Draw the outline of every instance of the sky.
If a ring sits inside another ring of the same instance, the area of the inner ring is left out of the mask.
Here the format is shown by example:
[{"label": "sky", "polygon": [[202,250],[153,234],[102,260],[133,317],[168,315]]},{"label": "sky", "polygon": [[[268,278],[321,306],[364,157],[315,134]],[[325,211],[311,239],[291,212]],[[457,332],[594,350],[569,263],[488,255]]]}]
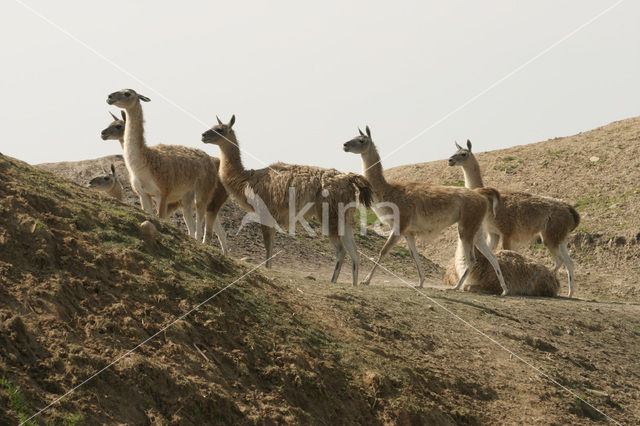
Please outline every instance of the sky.
[{"label": "sky", "polygon": [[218,157],[218,147],[200,143],[200,134],[216,122],[216,114],[226,121],[235,113],[235,127],[246,168],[260,168],[277,161],[360,171],[360,159],[342,151],[342,143],[357,135],[357,127],[370,126],[385,168],[445,158],[454,153],[453,142],[471,139],[476,151],[488,151],[586,131],[609,122],[640,115],[640,1],[626,0],[577,32],[573,32],[618,0],[512,1],[361,1],[315,2],[285,1],[171,2],[110,0],[106,2],[23,0],[4,0],[0,5],[1,92],[4,98],[0,106],[3,126],[0,152],[31,163],[85,160],[120,153],[119,143],[102,141],[98,134],[111,121],[108,112],[120,113],[104,101],[110,92],[130,87],[152,99],[144,105],[147,144],[177,144],[196,147]]}]

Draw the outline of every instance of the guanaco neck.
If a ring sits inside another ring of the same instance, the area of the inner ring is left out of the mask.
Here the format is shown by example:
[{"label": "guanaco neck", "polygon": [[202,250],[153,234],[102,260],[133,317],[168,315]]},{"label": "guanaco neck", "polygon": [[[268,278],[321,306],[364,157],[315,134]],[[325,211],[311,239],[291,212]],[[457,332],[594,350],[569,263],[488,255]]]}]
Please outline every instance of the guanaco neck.
[{"label": "guanaco neck", "polygon": [[481,175],[480,167],[474,155],[470,153],[468,159],[464,162],[462,166],[464,177],[465,183],[465,187],[471,189],[479,188],[484,186]]},{"label": "guanaco neck", "polygon": [[124,152],[124,136],[118,139],[120,143],[122,151]]},{"label": "guanaco neck", "polygon": [[232,129],[228,135],[227,140],[222,141],[219,145],[220,149],[220,165],[219,170],[221,179],[224,181],[234,180],[235,181],[245,181],[247,172],[243,167],[239,146],[235,134]]},{"label": "guanaco neck", "polygon": [[146,159],[145,155],[147,149],[144,137],[143,116],[142,108],[140,102],[136,102],[134,105],[126,109],[127,117],[125,124],[124,139],[121,143],[123,144],[123,152],[126,164],[133,169],[141,168],[146,166]]},{"label": "guanaco neck", "polygon": [[388,185],[383,173],[383,170],[379,154],[375,146],[372,141],[369,149],[361,154],[363,174],[370,184],[375,192],[379,192],[385,189]]},{"label": "guanaco neck", "polygon": [[115,198],[120,201],[122,201],[123,197],[122,187],[118,179],[116,178],[113,183],[113,184],[108,191],[109,194]]}]

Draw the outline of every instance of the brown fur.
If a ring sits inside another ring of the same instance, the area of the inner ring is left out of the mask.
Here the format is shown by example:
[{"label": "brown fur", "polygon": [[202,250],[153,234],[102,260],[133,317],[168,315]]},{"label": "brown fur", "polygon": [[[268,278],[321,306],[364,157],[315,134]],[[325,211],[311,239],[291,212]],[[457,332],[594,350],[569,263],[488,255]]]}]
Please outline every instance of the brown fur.
[{"label": "brown fur", "polygon": [[[235,121],[234,116],[229,124],[220,123],[202,135],[203,143],[213,143],[219,145],[221,153],[220,178],[228,193],[247,211],[254,212],[254,207],[247,199],[248,192],[258,195],[277,224],[289,230],[290,195],[288,189],[295,188],[295,213],[299,212],[310,202],[313,206],[306,212],[305,217],[314,216],[323,220],[323,202],[328,206],[328,229],[329,237],[336,249],[336,265],[331,282],[337,281],[346,249],[353,261],[353,284],[357,285],[358,257],[352,230],[354,209],[350,208],[345,211],[345,228],[343,234],[339,228],[340,202],[344,205],[354,202],[358,199],[367,206],[371,204],[371,190],[367,181],[360,176],[352,173],[343,173],[334,169],[325,169],[317,167],[276,163],[267,168],[252,170],[244,169],[236,136],[232,127]],[[270,262],[273,238],[276,229],[263,223],[262,229],[267,255],[267,267],[271,267]]]},{"label": "brown fur", "polygon": [[[147,147],[144,136],[143,114],[140,102],[150,100],[130,89],[125,89],[109,95],[107,102],[126,110],[126,118],[124,130],[124,159],[130,174],[132,187],[139,194],[144,210],[151,212],[153,208],[152,198],[157,198],[157,215],[163,218],[167,217],[170,204],[181,201],[185,220],[190,234],[199,239],[206,239],[206,211],[213,197],[218,179],[216,165],[204,151],[188,147],[172,145],[158,145],[152,148]],[[193,208],[194,200],[196,209],[196,223],[193,222]]]},{"label": "brown fur", "polygon": [[[376,206],[374,210],[380,219],[392,228],[391,234],[379,254],[378,262],[374,266],[364,282],[369,282],[382,257],[391,249],[401,236],[405,237],[415,261],[420,278],[419,287],[423,285],[424,275],[415,246],[414,238],[420,235],[430,239],[451,225],[457,224],[459,237],[466,245],[467,262],[471,262],[471,247],[478,246],[486,256],[493,257],[490,251],[484,244],[481,230],[485,219],[491,207],[496,207],[501,195],[495,190],[490,188],[482,188],[474,191],[469,189],[414,182],[387,182],[384,176],[379,154],[372,140],[370,131],[367,126],[367,135],[360,131],[360,135],[344,144],[345,151],[361,154],[365,176],[373,188],[375,202],[393,203],[398,209],[398,223],[394,223],[390,216],[393,208]],[[502,277],[494,257],[497,276]],[[466,279],[464,275],[459,282],[458,289]],[[506,295],[507,288],[503,286]]]},{"label": "brown fur", "polygon": [[[566,244],[567,237],[580,223],[579,213],[570,205],[562,201],[547,197],[534,195],[524,192],[501,191],[502,197],[495,214],[495,218],[490,218],[487,222],[487,230],[490,234],[493,246],[497,245],[498,236],[502,238],[502,248],[506,250],[529,243],[536,237],[540,235],[544,244],[551,253],[556,263],[554,273],[563,263],[567,269],[569,280],[569,298],[573,292],[573,262],[569,256]],[[468,140],[466,149],[456,144],[458,150],[449,159],[449,165],[462,167],[465,178],[465,186],[472,189],[483,186],[480,167],[475,157],[471,151],[471,144]]]},{"label": "brown fur", "polygon": [[101,175],[94,178],[89,182],[89,187],[97,190],[105,192],[119,201],[122,201],[124,194],[122,185],[115,173],[115,168],[113,164],[111,166],[111,173],[107,173],[106,175]]},{"label": "brown fur", "polygon": [[[511,295],[556,297],[558,293],[559,283],[555,275],[544,266],[513,251],[507,250],[500,250],[495,253]],[[502,289],[493,269],[485,257],[476,253],[476,260],[462,289],[466,291],[493,294],[500,294]],[[447,267],[443,279],[446,284],[454,286],[460,281],[456,266],[456,262],[461,262],[459,257],[463,253],[458,249],[456,256]]]},{"label": "brown fur", "polygon": [[[118,140],[122,149],[124,152],[124,128],[126,120],[126,115],[124,111],[121,111],[122,118],[121,119],[110,113],[111,116],[114,120],[106,128],[101,131],[101,138],[104,140]],[[175,211],[182,208],[182,202],[178,201],[169,204],[167,208],[167,216],[171,216]],[[136,192],[135,188],[132,188],[135,193],[140,197],[140,195]],[[154,146],[148,148],[154,150]],[[219,161],[215,164],[219,164]]]}]

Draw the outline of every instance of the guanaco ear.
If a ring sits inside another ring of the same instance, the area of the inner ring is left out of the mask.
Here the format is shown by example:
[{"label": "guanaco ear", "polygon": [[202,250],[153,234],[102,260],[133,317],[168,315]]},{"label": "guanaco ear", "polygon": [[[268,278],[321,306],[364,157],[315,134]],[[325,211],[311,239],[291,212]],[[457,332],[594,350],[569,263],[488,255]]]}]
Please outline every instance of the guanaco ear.
[{"label": "guanaco ear", "polygon": [[231,119],[228,125],[230,129],[234,124],[235,122],[235,114],[233,114]]},{"label": "guanaco ear", "polygon": [[109,111],[109,113],[114,120],[114,121],[118,121],[119,120],[113,113]]},{"label": "guanaco ear", "polygon": [[146,102],[150,102],[150,99],[147,97],[143,95],[139,94],[138,93],[138,98],[142,101]]},{"label": "guanaco ear", "polygon": [[467,147],[469,152],[471,152],[472,146],[472,145],[469,139],[467,141]]},{"label": "guanaco ear", "polygon": [[115,168],[113,164],[111,164],[111,171],[113,176],[115,176]]},{"label": "guanaco ear", "polygon": [[358,128],[359,133],[361,136],[365,136],[365,135],[359,127]]},{"label": "guanaco ear", "polygon": [[367,135],[371,140],[371,132],[369,127],[367,124],[365,131],[366,130]]},{"label": "guanaco ear", "polygon": [[459,150],[462,150],[463,149],[457,142],[456,140],[454,143],[456,148]]},{"label": "guanaco ear", "polygon": [[126,114],[124,110],[121,110],[122,121],[126,121]]},{"label": "guanaco ear", "polygon": [[219,125],[222,125],[223,124],[219,117],[216,115],[216,119],[217,119]]}]

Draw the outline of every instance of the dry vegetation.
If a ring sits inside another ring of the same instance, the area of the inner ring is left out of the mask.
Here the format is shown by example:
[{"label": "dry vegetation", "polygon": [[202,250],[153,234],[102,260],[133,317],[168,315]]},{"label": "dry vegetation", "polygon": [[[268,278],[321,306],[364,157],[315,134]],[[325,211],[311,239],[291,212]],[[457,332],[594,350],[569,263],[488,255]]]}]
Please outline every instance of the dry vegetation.
[{"label": "dry vegetation", "polygon": [[[326,281],[333,266],[333,250],[324,238],[277,236],[273,271],[257,270],[38,417],[39,424],[157,423],[204,424],[210,423],[421,424],[575,424],[606,423],[607,419],[444,311],[445,306],[623,424],[640,424],[640,316],[638,270],[640,220],[637,172],[640,161],[640,119],[630,119],[575,136],[478,155],[488,184],[559,197],[578,206],[584,222],[570,242],[577,273],[577,299],[504,298],[426,288],[421,296],[388,273],[381,273],[370,287],[351,288],[348,274],[336,285]],[[0,154],[0,425],[23,420],[263,261],[260,232],[252,225],[235,235],[242,214],[231,203],[223,211],[232,256],[242,262],[222,257],[216,247],[197,244],[177,225],[179,217],[165,221]],[[462,173],[441,161],[390,169],[389,177],[457,184]],[[425,245],[423,262],[431,276],[425,285],[439,286],[444,266],[456,248],[450,232],[433,244]],[[112,159],[43,167],[84,185]],[[406,248],[396,247],[385,263],[395,274],[415,284],[415,268]],[[358,235],[360,247],[370,256],[377,252],[384,238]],[[150,219],[161,233],[153,245],[141,234],[139,223]],[[550,264],[546,249],[534,247],[527,253]],[[124,176],[121,160],[115,157],[119,175]]]}]

